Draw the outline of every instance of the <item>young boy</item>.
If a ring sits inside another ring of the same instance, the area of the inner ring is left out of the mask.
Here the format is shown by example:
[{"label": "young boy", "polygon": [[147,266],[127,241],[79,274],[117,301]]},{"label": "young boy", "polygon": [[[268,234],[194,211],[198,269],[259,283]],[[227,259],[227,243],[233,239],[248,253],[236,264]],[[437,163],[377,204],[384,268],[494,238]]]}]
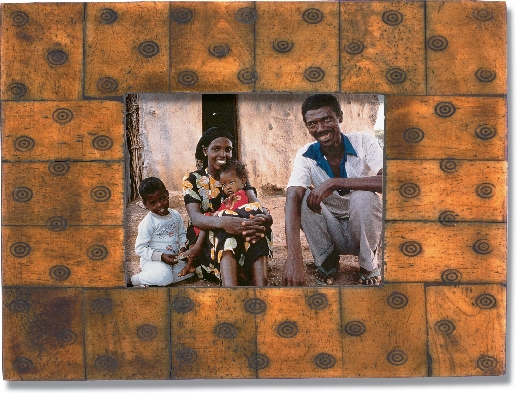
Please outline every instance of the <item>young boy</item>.
[{"label": "young boy", "polygon": [[178,254],[186,250],[184,246],[186,239],[186,229],[179,213],[169,207],[169,193],[162,181],[154,176],[142,181],[139,187],[139,193],[145,206],[149,211],[139,225],[135,246],[135,251],[140,257],[140,263],[141,273],[131,276],[131,281],[134,286],[145,286],[149,285],[164,286],[192,277],[193,273],[179,277],[178,274],[185,266],[187,262],[178,260]]}]

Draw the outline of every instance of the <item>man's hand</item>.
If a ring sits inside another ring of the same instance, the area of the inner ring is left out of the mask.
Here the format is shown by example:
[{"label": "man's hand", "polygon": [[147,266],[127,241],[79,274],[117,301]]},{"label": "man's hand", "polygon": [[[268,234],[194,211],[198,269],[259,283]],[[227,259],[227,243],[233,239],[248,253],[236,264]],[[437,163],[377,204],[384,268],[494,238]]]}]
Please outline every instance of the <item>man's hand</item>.
[{"label": "man's hand", "polygon": [[291,255],[288,255],[286,263],[283,270],[282,279],[282,286],[303,286],[306,284],[306,280],[305,271],[303,265],[303,261],[300,256],[299,260]]},{"label": "man's hand", "polygon": [[331,195],[334,190],[334,184],[331,178],[320,185],[311,190],[310,194],[307,198],[307,205],[309,209],[316,213],[321,214],[321,202],[326,198]]}]

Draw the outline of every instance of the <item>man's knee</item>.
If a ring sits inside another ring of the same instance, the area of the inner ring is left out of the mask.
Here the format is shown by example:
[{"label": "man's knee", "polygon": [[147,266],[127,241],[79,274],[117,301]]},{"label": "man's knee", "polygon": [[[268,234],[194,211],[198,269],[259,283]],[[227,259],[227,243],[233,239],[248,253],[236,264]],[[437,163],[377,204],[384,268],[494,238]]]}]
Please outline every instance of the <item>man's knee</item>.
[{"label": "man's knee", "polygon": [[349,202],[351,215],[355,212],[369,215],[372,214],[382,214],[382,202],[380,197],[376,193],[369,191],[356,191],[352,191]]}]

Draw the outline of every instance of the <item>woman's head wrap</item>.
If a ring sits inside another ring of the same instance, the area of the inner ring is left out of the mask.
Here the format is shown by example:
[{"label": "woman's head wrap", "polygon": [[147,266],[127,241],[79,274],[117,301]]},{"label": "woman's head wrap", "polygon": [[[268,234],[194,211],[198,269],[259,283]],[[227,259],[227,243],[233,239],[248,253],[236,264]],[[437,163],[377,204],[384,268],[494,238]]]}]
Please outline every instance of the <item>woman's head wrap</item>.
[{"label": "woman's head wrap", "polygon": [[195,156],[198,168],[199,169],[206,168],[208,164],[208,160],[203,151],[203,148],[206,148],[216,139],[221,137],[229,139],[234,145],[234,138],[232,133],[226,129],[219,127],[212,127],[205,131],[199,140],[196,149]]}]

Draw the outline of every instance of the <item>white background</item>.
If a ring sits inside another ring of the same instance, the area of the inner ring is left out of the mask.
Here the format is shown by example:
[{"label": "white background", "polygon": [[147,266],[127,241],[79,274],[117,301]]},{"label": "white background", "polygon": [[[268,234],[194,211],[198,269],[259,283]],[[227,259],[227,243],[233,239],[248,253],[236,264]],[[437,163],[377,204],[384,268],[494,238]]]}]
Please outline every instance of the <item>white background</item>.
[{"label": "white background", "polygon": [[[83,392],[106,391],[115,392],[138,391],[148,389],[155,391],[189,392],[193,393],[208,390],[212,392],[242,392],[243,388],[248,393],[266,390],[272,393],[307,392],[323,391],[328,392],[391,392],[418,391],[419,393],[440,391],[441,392],[451,392],[466,389],[470,392],[485,392],[492,389],[498,392],[513,392],[516,386],[515,345],[515,337],[512,337],[512,332],[515,328],[515,291],[512,287],[516,270],[513,266],[513,250],[510,246],[508,260],[509,284],[508,293],[507,357],[507,375],[503,377],[430,378],[386,379],[338,379],[280,380],[202,380],[180,381],[112,381],[54,382],[0,382],[1,389],[22,393],[40,391],[64,391],[75,390]],[[514,126],[513,115],[517,107],[514,101],[515,84],[513,72],[515,48],[517,39],[513,25],[516,20],[516,0],[508,0],[507,4],[508,12],[508,54],[509,92],[508,96],[509,106],[509,152],[515,151],[515,145],[513,136]],[[517,239],[512,223],[515,215],[510,202],[509,211],[509,246]],[[514,176],[509,177],[509,203],[513,198],[513,184]],[[509,171],[513,174],[514,161],[509,154]],[[26,1],[6,1],[10,2],[28,2]]]}]

